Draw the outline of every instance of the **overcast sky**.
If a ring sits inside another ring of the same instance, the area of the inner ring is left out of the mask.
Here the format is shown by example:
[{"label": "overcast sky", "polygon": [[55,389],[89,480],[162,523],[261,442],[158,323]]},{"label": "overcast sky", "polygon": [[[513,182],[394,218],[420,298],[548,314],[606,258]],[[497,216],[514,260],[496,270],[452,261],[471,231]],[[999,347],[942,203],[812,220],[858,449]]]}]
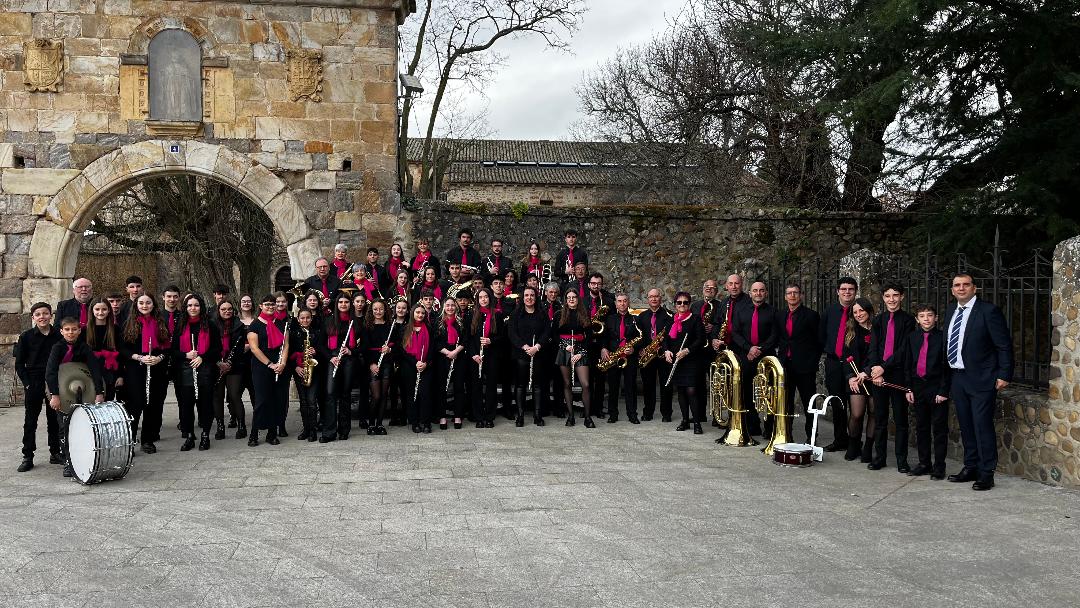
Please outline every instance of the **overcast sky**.
[{"label": "overcast sky", "polygon": [[[646,42],[664,29],[667,20],[676,15],[686,0],[590,0],[581,27],[571,41],[572,55],[546,49],[541,40],[534,38],[508,41],[500,48],[507,62],[483,95],[470,93],[465,100],[469,108],[478,112],[487,104],[487,120],[493,138],[510,139],[566,139],[571,125],[580,118],[579,103],[575,90],[585,74],[613,54],[617,48]],[[413,133],[423,132],[421,128],[414,123]]]}]

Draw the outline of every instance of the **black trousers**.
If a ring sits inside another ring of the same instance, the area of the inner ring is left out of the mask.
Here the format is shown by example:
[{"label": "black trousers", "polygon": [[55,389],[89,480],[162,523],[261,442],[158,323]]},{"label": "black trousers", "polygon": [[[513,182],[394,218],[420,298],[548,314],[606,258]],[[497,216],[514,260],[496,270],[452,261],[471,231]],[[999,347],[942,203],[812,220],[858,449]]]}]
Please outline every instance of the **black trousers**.
[{"label": "black trousers", "polygon": [[[534,418],[541,418],[543,414],[543,404],[547,403],[549,398],[548,391],[548,384],[540,353],[538,352],[532,364],[532,393]],[[530,359],[514,358],[514,369],[516,369],[516,396],[518,416],[523,416],[525,412],[530,374]]]},{"label": "black trousers", "polygon": [[934,403],[936,395],[931,391],[921,391],[917,388],[912,387],[915,394],[914,413],[916,424],[916,442],[919,461],[919,465],[930,467],[936,472],[943,473],[945,469],[945,459],[947,454],[948,440],[948,425],[949,405],[948,401],[938,404]]},{"label": "black trousers", "polygon": [[[513,402],[515,395],[514,384],[516,367],[510,363],[512,357],[511,352],[509,347],[505,347],[500,350],[499,356],[506,364],[500,366],[498,381],[502,391],[500,398],[500,405],[503,409],[504,415],[509,417],[514,413]],[[518,404],[519,409],[522,404]]]},{"label": "black trousers", "polygon": [[498,357],[485,356],[481,376],[477,366],[472,366],[471,380],[472,386],[473,419],[478,422],[483,421],[493,421],[497,402],[497,383],[501,367]]},{"label": "black trousers", "polygon": [[903,393],[896,389],[876,386],[871,384],[874,403],[874,415],[875,421],[873,462],[883,465],[887,462],[886,454],[887,450],[889,412],[892,409],[895,431],[895,455],[898,466],[907,463],[909,433],[908,420],[908,404]]},{"label": "black trousers", "polygon": [[276,378],[274,372],[270,368],[256,361],[252,365],[253,398],[254,406],[252,425],[252,431],[266,430],[271,432],[268,436],[274,435],[282,420],[282,413],[287,405],[289,375],[285,373]]},{"label": "black trousers", "polygon": [[36,449],[36,435],[38,422],[43,406],[45,410],[48,441],[50,454],[61,454],[61,439],[57,412],[45,404],[46,394],[45,377],[42,373],[40,376],[34,375],[29,377],[30,385],[24,388],[24,404],[25,408],[22,443],[22,453],[25,458],[32,458]]},{"label": "black trousers", "polygon": [[313,378],[310,386],[305,386],[301,378],[294,373],[293,378],[299,401],[299,408],[304,432],[309,434],[317,433],[319,428],[318,424],[319,410],[318,396],[320,391],[321,375],[313,370]]},{"label": "black trousers", "polygon": [[196,400],[194,385],[188,384],[191,378],[186,372],[182,371],[178,374],[179,382],[174,386],[180,414],[181,431],[190,434],[194,432],[194,426],[197,418],[198,427],[206,434],[211,430],[214,417],[214,389],[213,380],[216,376],[216,370],[211,370],[209,366],[203,365],[197,370],[194,380],[199,383],[199,394]]},{"label": "black trousers", "polygon": [[636,382],[638,367],[635,354],[631,354],[625,368],[615,367],[608,371],[607,376],[609,385],[608,412],[609,418],[617,418],[619,411],[618,402],[621,392],[625,395],[626,413],[628,417],[637,417],[637,389]]},{"label": "black trousers", "polygon": [[246,426],[245,412],[242,397],[246,382],[243,374],[238,373],[227,375],[216,383],[214,391],[214,416],[219,421],[224,421],[225,404],[227,399],[229,413],[232,418]]},{"label": "black trousers", "polygon": [[996,431],[994,424],[994,411],[997,393],[996,389],[982,390],[977,389],[965,370],[954,370],[950,396],[956,409],[964,451],[964,467],[977,470],[981,478],[992,477],[996,468],[998,458],[997,454]]},{"label": "black trousers", "polygon": [[146,398],[146,373],[147,367],[133,362],[125,367],[124,392],[127,399],[124,403],[125,408],[132,419],[132,438],[137,437],[141,416],[142,420],[142,434],[140,442],[144,444],[153,443],[159,440],[162,423],[163,407],[170,378],[169,371],[164,362],[150,368],[150,380],[149,403]]},{"label": "black trousers", "polygon": [[586,350],[589,363],[589,377],[592,415],[599,416],[603,415],[604,399],[608,374],[599,370],[596,364],[600,359],[600,350],[599,345],[590,345]]},{"label": "black trousers", "polygon": [[806,443],[810,444],[810,438],[813,422],[813,416],[807,413],[811,397],[817,392],[816,381],[816,371],[806,372],[799,372],[791,370],[786,367],[787,361],[783,361],[781,365],[785,365],[786,405],[788,413],[795,413],[795,399],[797,391],[801,404],[801,410],[804,415],[804,428],[806,435]]},{"label": "black trousers", "polygon": [[756,374],[757,360],[751,362],[739,356],[740,366],[742,395],[741,400],[742,409],[746,410],[743,419],[744,427],[749,435],[764,436],[762,426],[761,419],[754,402],[753,379]]},{"label": "black trousers", "polygon": [[564,397],[562,378],[555,363],[558,346],[558,341],[554,341],[540,351],[537,356],[541,358],[536,361],[536,367],[543,370],[543,381],[550,392],[550,398],[544,401],[543,415],[564,415],[567,410]]},{"label": "black trousers", "polygon": [[643,393],[643,413],[645,417],[651,418],[654,414],[656,406],[657,389],[659,386],[660,400],[660,412],[663,417],[670,418],[672,414],[672,388],[663,386],[670,371],[670,365],[657,357],[647,366],[640,368]]},{"label": "black trousers", "polygon": [[[447,384],[447,378],[450,373],[451,360],[440,354],[438,360],[436,380],[431,389],[433,407],[432,416],[437,419],[442,418],[448,413],[453,417],[460,418],[465,416],[466,388],[471,368],[471,362],[465,351],[461,351],[455,360],[453,371]],[[449,385],[451,393],[446,392]]]},{"label": "black trousers", "polygon": [[826,356],[824,365],[826,390],[829,395],[836,396],[842,401],[842,407],[833,407],[832,418],[834,430],[834,443],[846,448],[849,439],[847,427],[850,390],[846,378],[846,373],[849,368],[848,364],[832,357]]},{"label": "black trousers", "polygon": [[413,425],[422,425],[430,423],[431,415],[431,399],[430,391],[435,368],[429,367],[419,374],[412,362],[407,360],[401,364],[402,374],[402,398],[405,402],[408,420]]},{"label": "black trousers", "polygon": [[340,363],[335,373],[333,364],[325,365],[324,380],[326,388],[326,396],[325,405],[322,410],[322,432],[324,436],[330,437],[350,432],[352,412],[351,406],[353,381],[356,363],[353,357],[347,356],[340,359]]}]

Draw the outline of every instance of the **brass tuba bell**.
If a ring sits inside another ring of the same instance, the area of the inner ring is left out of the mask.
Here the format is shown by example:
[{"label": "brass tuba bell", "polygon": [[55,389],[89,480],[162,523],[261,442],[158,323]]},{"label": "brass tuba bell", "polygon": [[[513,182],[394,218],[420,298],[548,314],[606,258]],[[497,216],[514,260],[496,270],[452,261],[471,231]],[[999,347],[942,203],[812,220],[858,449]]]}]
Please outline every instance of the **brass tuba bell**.
[{"label": "brass tuba bell", "polygon": [[[745,428],[745,412],[747,411],[742,403],[741,366],[733,351],[725,350],[720,352],[710,369],[709,380],[709,391],[710,415],[722,426],[726,426],[727,430],[721,438],[716,440],[717,444],[739,447],[758,445]],[[723,409],[728,411],[728,420],[723,419]]]},{"label": "brass tuba bell", "polygon": [[791,431],[791,419],[795,415],[787,410],[787,406],[784,371],[778,358],[774,356],[767,356],[762,358],[757,367],[757,372],[753,380],[753,391],[756,409],[760,414],[772,416],[773,422],[773,434],[762,452],[771,456],[775,445],[786,443],[793,443]]}]

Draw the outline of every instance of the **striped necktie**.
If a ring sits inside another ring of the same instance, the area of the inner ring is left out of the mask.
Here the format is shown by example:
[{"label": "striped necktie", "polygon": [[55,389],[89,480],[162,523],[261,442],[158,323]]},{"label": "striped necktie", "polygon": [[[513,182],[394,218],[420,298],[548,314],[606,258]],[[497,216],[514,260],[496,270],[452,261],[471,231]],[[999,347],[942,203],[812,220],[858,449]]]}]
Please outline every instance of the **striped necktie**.
[{"label": "striped necktie", "polygon": [[948,360],[951,365],[955,365],[957,363],[959,347],[959,338],[964,314],[966,306],[960,306],[957,310],[950,330],[949,343],[947,354]]}]

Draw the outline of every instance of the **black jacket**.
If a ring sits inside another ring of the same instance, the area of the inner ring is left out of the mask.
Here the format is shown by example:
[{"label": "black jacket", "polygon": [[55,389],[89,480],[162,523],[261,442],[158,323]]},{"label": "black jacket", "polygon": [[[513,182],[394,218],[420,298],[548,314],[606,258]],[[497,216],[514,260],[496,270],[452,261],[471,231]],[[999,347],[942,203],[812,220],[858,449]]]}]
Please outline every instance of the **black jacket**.
[{"label": "black jacket", "polygon": [[621,324],[626,326],[623,331],[625,340],[628,342],[633,339],[640,336],[642,339],[635,348],[635,352],[645,346],[645,337],[638,326],[635,318],[629,312],[622,316],[616,311],[609,314],[605,320],[605,330],[602,342],[603,346],[613,353],[620,345],[620,341],[619,337]]},{"label": "black jacket", "polygon": [[542,348],[547,341],[551,327],[545,310],[539,307],[532,313],[527,313],[523,306],[511,313],[508,325],[508,330],[510,345],[516,359],[526,359],[530,357],[521,349],[526,345],[540,344]]},{"label": "black jacket", "polygon": [[[104,383],[99,359],[94,356],[90,348],[85,342],[78,341],[72,344],[72,357],[70,362],[85,363],[90,371],[93,380],[95,395],[104,395]],[[45,376],[46,386],[51,394],[59,394],[59,385],[58,374],[61,363],[67,352],[68,343],[61,339],[52,346],[49,353]],[[88,395],[84,395],[83,401],[89,401]]]},{"label": "black jacket", "polygon": [[[59,329],[61,323],[64,318],[70,317],[79,320],[81,312],[81,307],[79,303],[75,298],[72,298],[58,303],[54,312],[54,319],[53,324],[54,328]],[[91,310],[91,302],[86,303],[87,310],[86,319],[87,323],[93,322],[93,318]],[[80,339],[83,339],[82,334],[80,334]]]},{"label": "black jacket", "polygon": [[[481,257],[478,251],[471,246],[463,250],[467,265],[477,268],[476,273],[479,277],[482,273],[482,268]],[[460,245],[455,245],[448,249],[444,257],[444,266],[448,276],[450,263],[460,263],[463,256],[463,251]]]},{"label": "black jacket", "polygon": [[[570,256],[570,252],[568,248],[563,245],[551,261],[554,278],[565,280],[569,277],[566,272],[566,267]],[[588,252],[582,246],[575,246],[573,260],[575,265],[579,262],[584,262],[588,268],[589,262]]]},{"label": "black jacket", "polygon": [[[777,353],[784,368],[799,373],[809,373],[817,371],[822,352],[820,340],[820,317],[817,312],[801,304],[793,313],[786,305],[777,314],[778,330]],[[786,328],[789,316],[792,316],[792,333],[789,338]]]},{"label": "black jacket", "polygon": [[328,275],[326,280],[328,293],[323,292],[322,280],[317,275],[313,275],[307,278],[304,283],[307,288],[321,293],[326,297],[332,297],[341,284],[335,273],[332,270]]},{"label": "black jacket", "polygon": [[44,334],[34,326],[21,333],[13,351],[16,373],[23,386],[27,387],[34,381],[40,382],[45,373],[52,346],[63,340],[58,329],[52,328],[48,334]]},{"label": "black jacket", "polygon": [[[871,341],[864,370],[869,373],[871,367],[880,365],[885,369],[885,380],[897,384],[904,380],[905,351],[907,343],[907,338],[917,327],[914,317],[901,309],[894,313],[883,312],[872,321],[871,334]],[[888,359],[884,357],[885,352],[888,324],[891,314],[894,318],[894,332],[893,351]]]},{"label": "black jacket", "polygon": [[[928,332],[918,328],[907,336],[903,367],[905,375],[904,386],[911,388],[917,398],[926,395],[938,395],[948,397],[950,394],[952,371],[946,360],[944,340],[944,333],[939,329],[933,328]],[[926,364],[926,375],[920,378],[917,373],[918,369],[918,361],[924,338],[928,334],[928,346]]]},{"label": "black jacket", "polygon": [[779,336],[776,311],[769,303],[763,302],[760,306],[756,307],[758,320],[758,339],[756,343],[752,341],[752,326],[755,309],[755,305],[745,306],[736,306],[732,321],[733,325],[731,349],[744,360],[752,346],[758,346],[762,352],[762,356],[774,355]]}]

